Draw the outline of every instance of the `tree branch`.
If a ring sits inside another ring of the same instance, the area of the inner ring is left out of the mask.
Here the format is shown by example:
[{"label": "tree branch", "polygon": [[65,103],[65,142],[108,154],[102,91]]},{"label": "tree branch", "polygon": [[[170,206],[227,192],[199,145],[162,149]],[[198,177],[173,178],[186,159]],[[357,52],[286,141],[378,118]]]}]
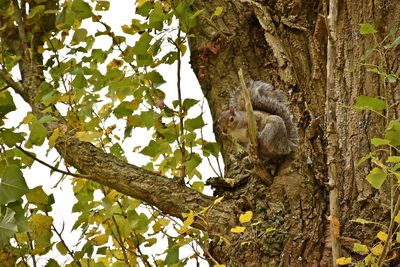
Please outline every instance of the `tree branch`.
[{"label": "tree branch", "polygon": [[7,72],[6,72],[2,69],[0,69],[0,77],[6,84],[7,85],[15,90],[15,92],[22,96],[25,100],[24,92],[23,88],[16,82],[11,78],[8,76]]},{"label": "tree branch", "polygon": [[36,161],[49,168],[54,171],[62,174],[69,175],[74,177],[83,178],[90,178],[89,176],[80,174],[75,174],[68,171],[64,171],[57,168],[53,166],[38,158],[31,153],[25,150],[21,147],[17,145],[16,146],[17,148],[26,155]]},{"label": "tree branch", "polygon": [[90,143],[80,141],[73,137],[60,137],[56,146],[57,150],[67,163],[75,167],[81,173],[87,175],[89,179],[110,187],[124,194],[143,201],[158,208],[165,213],[182,219],[182,213],[186,212],[189,210],[199,211],[213,203],[213,198],[202,194],[173,180],[127,163],[110,154],[104,152]]}]

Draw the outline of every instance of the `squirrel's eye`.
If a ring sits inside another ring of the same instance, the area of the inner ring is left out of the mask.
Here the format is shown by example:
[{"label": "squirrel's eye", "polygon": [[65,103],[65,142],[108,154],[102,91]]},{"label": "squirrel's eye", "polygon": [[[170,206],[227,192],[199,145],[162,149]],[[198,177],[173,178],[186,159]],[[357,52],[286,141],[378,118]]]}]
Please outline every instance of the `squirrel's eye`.
[{"label": "squirrel's eye", "polygon": [[233,122],[234,121],[234,117],[232,115],[229,119],[230,122]]}]

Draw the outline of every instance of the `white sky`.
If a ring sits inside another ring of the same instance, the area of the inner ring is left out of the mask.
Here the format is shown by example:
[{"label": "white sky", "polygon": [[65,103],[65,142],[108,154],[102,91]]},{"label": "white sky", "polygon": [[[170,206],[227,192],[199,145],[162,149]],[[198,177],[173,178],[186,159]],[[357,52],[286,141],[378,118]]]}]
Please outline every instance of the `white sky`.
[{"label": "white sky", "polygon": [[[53,207],[52,215],[55,220],[55,226],[60,230],[65,223],[63,236],[69,245],[73,246],[78,239],[80,234],[78,231],[70,231],[78,215],[71,212],[73,206],[75,201],[69,179],[67,179],[60,185],[56,188],[53,187],[62,175],[54,174],[50,177],[50,170],[39,163],[34,163],[31,169],[23,171],[30,189],[42,185],[45,192],[54,194],[55,200]],[[102,13],[103,21],[110,25],[114,32],[121,32],[119,27],[125,24],[130,25],[132,17],[135,11],[135,3],[131,0],[121,0],[117,1],[111,1],[110,11]],[[201,104],[203,96],[196,78],[189,64],[189,50],[185,55],[182,61],[182,94],[183,98],[190,98],[199,99]],[[149,134],[144,130],[135,131],[135,140],[141,140],[137,144],[131,139],[123,144],[128,159],[133,159],[130,163],[140,166],[149,159],[145,156],[131,153],[132,148],[138,144],[143,146],[147,144],[149,139]],[[161,87],[166,92],[168,97],[167,102],[177,99],[177,94],[176,85],[177,81],[176,74],[176,65],[163,65],[158,70],[163,76],[167,83]],[[8,122],[8,127],[14,122],[19,122],[26,114],[29,110],[29,106],[19,97],[15,96],[15,100],[18,110],[9,115],[9,118],[13,118],[13,122]],[[212,121],[207,102],[204,102],[204,119],[207,125],[203,130],[205,140],[214,141],[214,137],[212,131]],[[53,149],[49,154],[47,158],[45,155],[45,148],[41,148],[35,147],[34,150],[39,158],[51,164],[58,155]],[[215,176],[206,160],[205,159],[199,168],[203,176],[203,182],[206,178]],[[59,262],[60,265],[64,263],[67,258],[56,253],[50,256]],[[43,266],[47,263],[48,256],[44,256],[38,261],[38,266]],[[196,117],[201,111],[198,105],[194,113]],[[188,266],[196,266],[193,260]],[[164,249],[161,251],[156,251],[152,248],[154,253],[161,253]],[[208,187],[207,194],[213,194]],[[204,261],[201,266],[209,266]],[[86,23],[91,21],[86,20],[83,27],[86,27]],[[54,236],[53,239],[59,241]],[[216,168],[215,161],[213,166]]]}]

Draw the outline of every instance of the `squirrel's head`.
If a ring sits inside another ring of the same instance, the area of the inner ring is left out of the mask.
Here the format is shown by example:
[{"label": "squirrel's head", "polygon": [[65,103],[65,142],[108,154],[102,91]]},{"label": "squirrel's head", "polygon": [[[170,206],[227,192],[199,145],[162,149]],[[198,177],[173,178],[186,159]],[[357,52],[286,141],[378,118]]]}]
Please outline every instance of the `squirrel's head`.
[{"label": "squirrel's head", "polygon": [[220,115],[217,122],[218,127],[223,135],[227,135],[233,130],[231,129],[235,129],[237,125],[237,119],[235,109],[232,107],[230,107],[229,110],[223,111]]}]

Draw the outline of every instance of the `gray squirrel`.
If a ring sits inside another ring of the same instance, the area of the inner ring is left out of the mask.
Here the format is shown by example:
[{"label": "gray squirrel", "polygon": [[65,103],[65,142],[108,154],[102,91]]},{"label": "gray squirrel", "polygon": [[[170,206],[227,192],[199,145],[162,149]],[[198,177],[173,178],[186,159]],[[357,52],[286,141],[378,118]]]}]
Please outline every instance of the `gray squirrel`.
[{"label": "gray squirrel", "polygon": [[[257,136],[259,156],[265,160],[280,158],[291,154],[296,150],[298,141],[297,127],[292,120],[285,94],[280,90],[275,89],[272,85],[261,81],[255,81],[251,80],[246,84],[249,90],[257,127]],[[248,131],[248,125],[243,91],[239,89],[239,92],[231,101],[229,110],[223,111],[219,116],[217,123],[218,127],[223,135],[227,135],[238,141],[241,145],[248,146],[250,142]]]}]

